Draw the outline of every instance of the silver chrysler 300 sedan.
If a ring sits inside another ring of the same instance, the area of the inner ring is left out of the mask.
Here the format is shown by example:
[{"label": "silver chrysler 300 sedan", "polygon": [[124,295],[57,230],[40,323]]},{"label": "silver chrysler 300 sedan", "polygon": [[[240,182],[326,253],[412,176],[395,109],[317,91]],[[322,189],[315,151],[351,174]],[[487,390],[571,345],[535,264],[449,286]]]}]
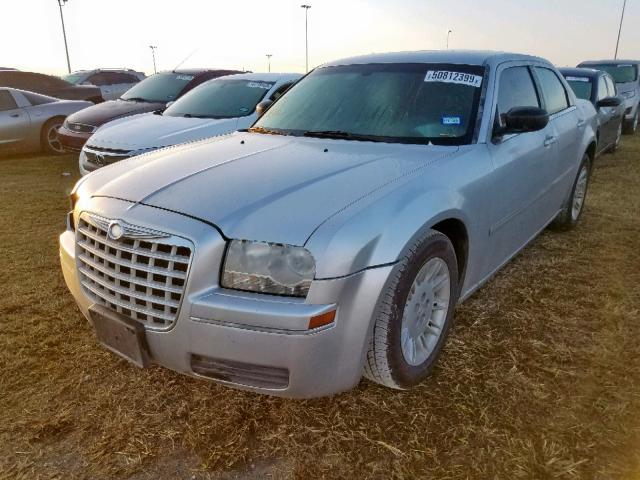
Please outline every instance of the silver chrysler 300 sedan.
[{"label": "silver chrysler 300 sedan", "polygon": [[328,395],[354,387],[363,375],[384,385],[404,390],[418,383],[430,373],[451,328],[454,306],[473,292],[550,223],[566,229],[578,222],[585,200],[591,162],[596,148],[593,105],[577,99],[558,71],[544,59],[507,53],[446,51],[371,55],[334,62],[315,69],[280,99],[247,131],[173,147],[110,165],[81,179],[74,189],[67,230],[60,236],[60,255],[66,283],[103,345],[140,366],[156,363],[184,373],[263,393],[297,397]]}]

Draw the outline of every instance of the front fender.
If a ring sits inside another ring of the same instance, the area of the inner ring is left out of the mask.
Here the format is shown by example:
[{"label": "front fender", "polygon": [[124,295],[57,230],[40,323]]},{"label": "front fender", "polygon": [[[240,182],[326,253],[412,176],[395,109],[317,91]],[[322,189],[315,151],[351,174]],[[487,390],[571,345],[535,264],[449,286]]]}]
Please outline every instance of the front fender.
[{"label": "front fender", "polygon": [[465,201],[463,196],[456,192],[437,187],[425,188],[418,182],[414,182],[406,188],[396,189],[360,205],[356,208],[348,208],[333,216],[319,227],[306,243],[306,247],[314,256],[317,265],[316,278],[320,279],[341,277],[371,267],[396,263],[410,245],[430,228],[442,220],[454,218],[468,226],[469,220],[463,210]]}]

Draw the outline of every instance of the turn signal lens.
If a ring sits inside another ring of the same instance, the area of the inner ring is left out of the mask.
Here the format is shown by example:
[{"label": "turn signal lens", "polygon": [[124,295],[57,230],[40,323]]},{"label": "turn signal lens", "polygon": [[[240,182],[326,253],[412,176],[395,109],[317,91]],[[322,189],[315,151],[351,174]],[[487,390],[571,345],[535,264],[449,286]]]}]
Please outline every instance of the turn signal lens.
[{"label": "turn signal lens", "polygon": [[335,318],[336,312],[335,310],[319,315],[310,318],[309,325],[308,329],[313,329],[328,325],[334,322]]}]

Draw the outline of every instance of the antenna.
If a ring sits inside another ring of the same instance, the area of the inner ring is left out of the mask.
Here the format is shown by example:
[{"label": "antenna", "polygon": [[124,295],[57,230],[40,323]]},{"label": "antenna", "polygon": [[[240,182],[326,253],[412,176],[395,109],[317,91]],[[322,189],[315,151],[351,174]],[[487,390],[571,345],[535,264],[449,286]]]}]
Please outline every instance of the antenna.
[{"label": "antenna", "polygon": [[186,62],[194,54],[198,51],[199,47],[195,49],[177,65],[174,67],[173,71],[177,70],[180,66]]}]

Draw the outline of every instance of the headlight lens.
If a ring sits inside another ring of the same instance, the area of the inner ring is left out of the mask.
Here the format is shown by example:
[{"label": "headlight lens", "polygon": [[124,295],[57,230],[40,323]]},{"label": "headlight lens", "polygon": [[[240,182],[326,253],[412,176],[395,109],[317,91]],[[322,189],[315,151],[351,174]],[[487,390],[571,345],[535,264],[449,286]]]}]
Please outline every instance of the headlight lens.
[{"label": "headlight lens", "polygon": [[302,247],[279,244],[241,240],[232,240],[228,248],[225,260],[221,284],[225,288],[271,294],[306,297],[315,274],[315,260],[309,251]]}]

